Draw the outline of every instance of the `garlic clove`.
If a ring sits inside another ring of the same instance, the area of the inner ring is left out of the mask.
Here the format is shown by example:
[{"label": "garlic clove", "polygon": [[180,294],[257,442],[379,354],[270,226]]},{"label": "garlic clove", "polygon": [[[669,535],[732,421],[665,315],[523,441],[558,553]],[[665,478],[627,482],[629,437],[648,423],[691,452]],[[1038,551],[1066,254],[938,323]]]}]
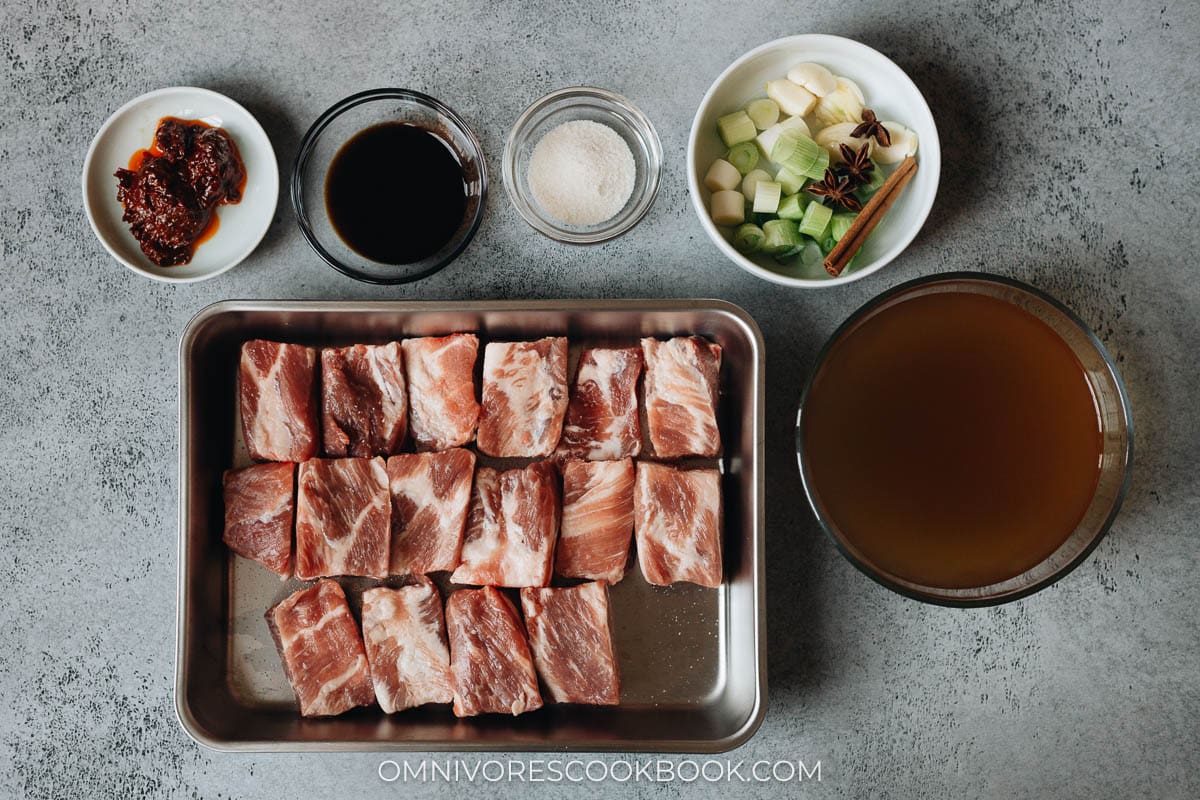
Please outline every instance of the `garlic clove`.
[{"label": "garlic clove", "polygon": [[865,105],[865,96],[860,87],[855,82],[848,78],[839,75],[835,80],[838,88],[844,88],[853,94],[861,105]]},{"label": "garlic clove", "polygon": [[918,146],[918,137],[914,131],[897,122],[891,121],[881,122],[889,133],[891,144],[887,147],[880,146],[876,143],[871,152],[873,159],[880,163],[888,164],[900,162],[906,157],[916,153]]},{"label": "garlic clove", "polygon": [[808,62],[796,65],[787,74],[787,79],[801,86],[818,98],[823,97],[835,90],[836,86],[835,76],[825,67],[819,64]]},{"label": "garlic clove", "polygon": [[842,122],[821,129],[814,137],[815,142],[827,150],[833,163],[839,163],[843,161],[839,145],[845,144],[856,151],[865,143],[869,146],[868,154],[874,152],[875,144],[873,140],[855,137],[850,134],[858,125],[852,122]]},{"label": "garlic clove", "polygon": [[766,82],[766,92],[768,98],[775,101],[784,114],[796,116],[803,116],[811,110],[816,102],[816,97],[800,86],[786,79],[779,79]]},{"label": "garlic clove", "polygon": [[840,77],[835,79],[836,87],[834,91],[818,100],[812,111],[812,118],[817,128],[823,128],[840,123],[860,121],[864,102],[862,93],[858,86],[848,79]]}]

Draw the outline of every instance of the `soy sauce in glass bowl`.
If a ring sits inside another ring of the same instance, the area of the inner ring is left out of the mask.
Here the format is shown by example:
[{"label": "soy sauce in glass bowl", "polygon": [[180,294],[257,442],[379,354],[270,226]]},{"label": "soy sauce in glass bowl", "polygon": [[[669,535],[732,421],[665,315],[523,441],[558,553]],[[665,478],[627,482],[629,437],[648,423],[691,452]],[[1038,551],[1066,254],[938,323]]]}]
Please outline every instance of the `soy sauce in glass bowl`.
[{"label": "soy sauce in glass bowl", "polygon": [[403,89],[377,89],[353,95],[333,106],[316,120],[302,141],[291,182],[292,199],[303,234],[315,251],[332,267],[357,280],[379,284],[407,283],[432,275],[456,258],[472,239],[482,220],[488,185],[485,159],[477,139],[459,114],[432,97]]},{"label": "soy sauce in glass bowl", "polygon": [[363,129],[339,149],[330,166],[325,185],[326,211],[336,232],[346,244],[362,256],[385,264],[400,265],[421,261],[436,253],[454,236],[464,216],[467,196],[460,162],[440,138],[420,127],[402,122],[385,122]]}]

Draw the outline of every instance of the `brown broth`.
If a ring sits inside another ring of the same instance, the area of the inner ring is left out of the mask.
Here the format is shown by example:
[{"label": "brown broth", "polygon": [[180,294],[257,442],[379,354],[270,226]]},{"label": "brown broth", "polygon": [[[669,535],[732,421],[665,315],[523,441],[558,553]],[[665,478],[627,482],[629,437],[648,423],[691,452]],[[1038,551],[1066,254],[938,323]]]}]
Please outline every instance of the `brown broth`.
[{"label": "brown broth", "polygon": [[803,412],[802,425],[810,491],[831,522],[860,560],[896,577],[924,586],[948,589],[980,587],[1013,578],[1046,559],[1067,539],[1088,508],[1097,485],[1102,447],[1098,410],[1084,368],[1066,343],[1045,323],[1012,303],[964,290],[895,298],[847,330],[830,349],[813,382]]}]

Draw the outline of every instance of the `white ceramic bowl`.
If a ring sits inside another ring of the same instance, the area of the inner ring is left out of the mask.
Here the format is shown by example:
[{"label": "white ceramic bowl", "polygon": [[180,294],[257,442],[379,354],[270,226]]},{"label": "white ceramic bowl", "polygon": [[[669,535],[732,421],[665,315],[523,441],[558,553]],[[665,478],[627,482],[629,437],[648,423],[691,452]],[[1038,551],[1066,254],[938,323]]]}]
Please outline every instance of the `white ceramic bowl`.
[{"label": "white ceramic bowl", "polygon": [[[192,87],[172,87],[149,92],[125,104],[108,118],[94,138],[85,159],[82,177],[83,204],[90,223],[98,239],[115,259],[140,275],[167,282],[194,282],[217,276],[235,266],[254,250],[268,229],[274,216],[279,190],[278,168],[273,148],[263,128],[243,106],[214,91]],[[117,184],[113,174],[118,167],[125,167],[134,153],[151,145],[159,120],[166,116],[200,120],[225,129],[235,141],[248,175],[241,202],[218,207],[219,227],[213,236],[197,246],[191,263],[160,268],[147,258],[122,218],[123,206],[116,200]]]},{"label": "white ceramic bowl", "polygon": [[[777,39],[748,52],[733,63],[714,82],[699,105],[689,137],[687,177],[693,206],[707,234],[729,259],[754,275],[782,285],[809,288],[827,287],[855,281],[876,272],[899,255],[918,233],[934,203],[940,174],[940,144],[931,111],[917,87],[896,64],[876,50],[852,40],[831,35],[807,34]],[[880,120],[895,120],[914,130],[918,136],[918,172],[861,249],[850,269],[837,278],[827,275],[820,261],[808,267],[781,265],[769,256],[749,257],[738,252],[710,219],[708,205],[711,194],[702,181],[711,163],[727,151],[716,131],[717,118],[745,106],[751,99],[765,96],[764,84],[769,80],[784,77],[791,67],[800,62],[816,62],[860,85],[866,99],[866,107],[873,109]]]}]

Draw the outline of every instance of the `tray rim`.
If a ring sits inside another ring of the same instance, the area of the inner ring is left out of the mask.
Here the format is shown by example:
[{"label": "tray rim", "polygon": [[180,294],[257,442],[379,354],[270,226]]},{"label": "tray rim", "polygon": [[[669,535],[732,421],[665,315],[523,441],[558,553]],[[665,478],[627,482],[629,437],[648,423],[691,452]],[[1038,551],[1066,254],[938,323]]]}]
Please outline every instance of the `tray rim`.
[{"label": "tray rim", "polygon": [[[392,752],[417,753],[486,752],[656,753],[717,754],[737,748],[753,737],[764,720],[767,707],[767,642],[765,582],[765,428],[765,344],[760,328],[750,314],[736,304],[716,298],[670,299],[392,300],[295,300],[227,299],[204,306],[187,322],[179,338],[177,410],[178,425],[176,595],[173,711],[177,721],[191,740],[215,752]],[[700,311],[717,312],[732,318],[746,331],[755,351],[752,403],[753,465],[755,472],[749,512],[752,520],[752,563],[750,574],[753,592],[754,697],[750,715],[734,733],[715,739],[630,740],[597,742],[573,739],[538,748],[525,742],[446,742],[436,743],[387,741],[227,739],[211,735],[201,726],[186,701],[187,673],[185,668],[186,594],[190,572],[187,553],[189,498],[186,484],[189,424],[185,409],[191,385],[187,357],[202,326],[211,318],[230,312],[289,311],[436,313],[514,311],[555,312],[611,311],[656,312]]]}]

